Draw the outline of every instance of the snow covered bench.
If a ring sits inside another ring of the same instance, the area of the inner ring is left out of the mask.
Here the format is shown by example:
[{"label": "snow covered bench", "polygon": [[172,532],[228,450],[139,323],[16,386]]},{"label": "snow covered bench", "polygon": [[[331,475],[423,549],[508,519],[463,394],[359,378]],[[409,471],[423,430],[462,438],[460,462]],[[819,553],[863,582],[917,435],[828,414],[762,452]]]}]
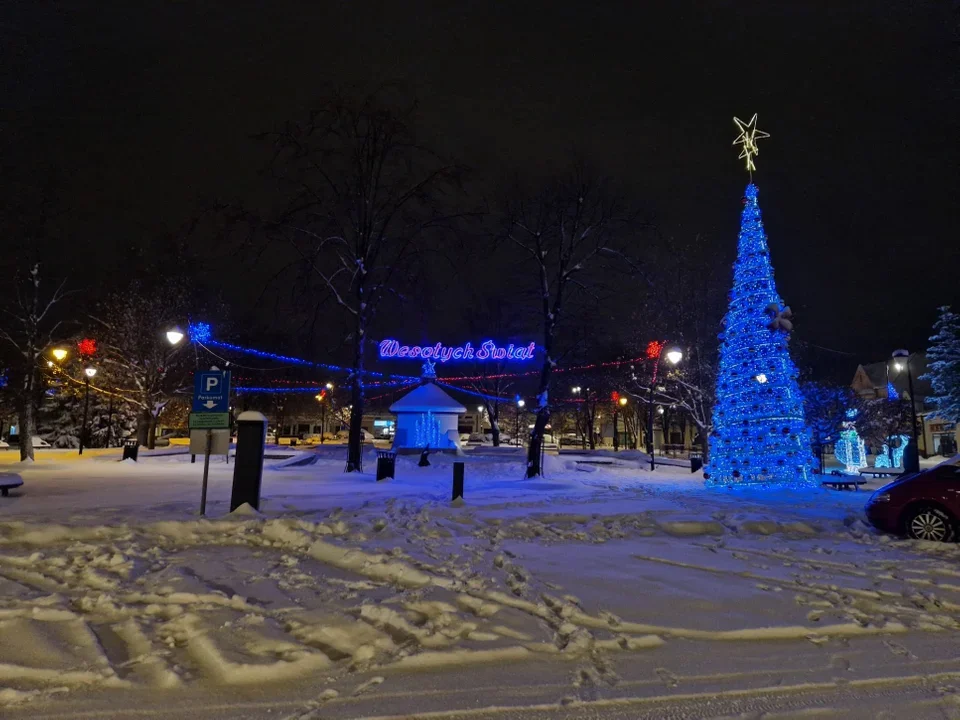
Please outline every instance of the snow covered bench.
[{"label": "snow covered bench", "polygon": [[897,477],[902,474],[900,472],[882,469],[869,468],[865,468],[859,471],[861,475],[869,475],[873,477],[882,479],[892,477]]},{"label": "snow covered bench", "polygon": [[835,477],[821,482],[822,485],[837,490],[858,490],[860,486],[866,484],[867,481],[862,479],[851,476]]},{"label": "snow covered bench", "polygon": [[20,476],[12,473],[0,473],[0,494],[4,497],[8,496],[10,489],[19,487],[23,485],[23,482]]}]

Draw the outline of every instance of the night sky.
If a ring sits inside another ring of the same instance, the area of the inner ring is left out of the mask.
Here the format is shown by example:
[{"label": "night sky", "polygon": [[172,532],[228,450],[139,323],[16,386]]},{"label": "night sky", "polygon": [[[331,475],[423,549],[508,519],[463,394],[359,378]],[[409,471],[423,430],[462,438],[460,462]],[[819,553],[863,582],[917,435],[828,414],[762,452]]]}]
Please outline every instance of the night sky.
[{"label": "night sky", "polygon": [[56,189],[58,241],[82,249],[89,278],[113,271],[111,263],[125,247],[179,228],[207,198],[249,198],[257,194],[260,153],[249,136],[299,115],[333,84],[367,89],[397,81],[420,99],[424,133],[439,147],[491,179],[511,173],[545,174],[576,152],[625,182],[667,235],[704,235],[717,247],[718,262],[733,257],[745,176],[732,143],[736,134],[731,118],[759,113],[759,126],[773,137],[760,143],[757,181],[781,296],[797,311],[797,333],[805,342],[854,354],[837,358],[853,363],[878,359],[896,347],[924,348],[939,304],[960,304],[958,221],[958,77],[957,11],[947,3],[922,1],[722,2],[349,2],[218,0],[140,0],[130,3],[74,1],[0,3],[2,106],[0,133],[7,196],[46,181]]}]

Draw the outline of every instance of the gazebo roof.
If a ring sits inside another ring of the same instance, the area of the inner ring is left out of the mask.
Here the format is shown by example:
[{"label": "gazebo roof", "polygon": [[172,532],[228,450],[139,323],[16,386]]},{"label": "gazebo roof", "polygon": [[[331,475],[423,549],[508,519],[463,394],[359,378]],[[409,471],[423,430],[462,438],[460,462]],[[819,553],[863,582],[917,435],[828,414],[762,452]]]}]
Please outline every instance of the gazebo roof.
[{"label": "gazebo roof", "polygon": [[428,382],[411,391],[390,406],[390,411],[395,413],[410,412],[427,412],[456,413],[461,414],[466,413],[466,408],[459,403],[447,393],[432,382]]}]

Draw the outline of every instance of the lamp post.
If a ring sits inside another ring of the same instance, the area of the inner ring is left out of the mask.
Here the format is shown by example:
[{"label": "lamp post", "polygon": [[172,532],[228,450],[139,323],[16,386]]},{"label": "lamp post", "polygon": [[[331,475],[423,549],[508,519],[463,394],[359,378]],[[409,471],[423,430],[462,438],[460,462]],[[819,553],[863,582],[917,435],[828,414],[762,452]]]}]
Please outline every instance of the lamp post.
[{"label": "lamp post", "polygon": [[892,354],[895,369],[899,371],[906,369],[910,399],[912,432],[911,438],[912,449],[908,447],[909,452],[905,452],[903,456],[904,466],[904,473],[919,473],[919,453],[916,406],[910,366],[910,352],[905,349],[897,349]]},{"label": "lamp post", "polygon": [[[656,383],[660,364],[664,354],[662,350],[663,345],[658,345],[658,349],[655,355],[650,358],[654,360],[651,383],[649,388],[648,409],[647,438],[647,451],[650,457],[650,465],[651,471],[655,469],[653,423],[654,417],[654,390]],[[665,352],[668,362],[675,366],[683,359],[683,353],[675,347]]]},{"label": "lamp post", "polygon": [[515,433],[516,439],[516,446],[520,448],[520,420],[523,409],[525,402],[522,398],[518,398],[516,402],[517,406],[516,421]]},{"label": "lamp post", "polygon": [[[585,428],[581,426],[581,424],[579,421],[576,423],[578,432],[581,438],[581,442],[583,449],[586,449]],[[571,388],[571,394],[578,397],[581,392],[581,386],[575,386]],[[578,408],[577,415],[581,414]],[[585,420],[583,425],[586,425]]]},{"label": "lamp post", "polygon": [[[618,421],[618,409],[621,407],[625,407],[627,403],[627,398],[623,396],[615,397],[613,419],[613,450],[618,452],[619,448]],[[624,426],[626,429],[626,420],[624,420]]]},{"label": "lamp post", "polygon": [[326,410],[325,400],[328,392],[332,390],[334,386],[331,382],[325,384],[325,389],[315,396],[317,400],[321,405],[320,441],[320,445],[324,444]]},{"label": "lamp post", "polygon": [[88,417],[90,380],[96,375],[97,369],[91,366],[84,369],[85,377],[85,389],[84,406],[82,424],[79,442],[79,455],[83,455],[84,445],[88,431]]}]

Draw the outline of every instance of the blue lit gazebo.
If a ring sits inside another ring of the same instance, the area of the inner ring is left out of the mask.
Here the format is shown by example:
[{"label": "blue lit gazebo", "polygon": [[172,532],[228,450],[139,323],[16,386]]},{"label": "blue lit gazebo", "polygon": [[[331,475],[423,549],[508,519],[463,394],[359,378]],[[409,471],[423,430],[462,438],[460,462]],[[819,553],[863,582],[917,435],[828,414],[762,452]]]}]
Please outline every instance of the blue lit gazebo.
[{"label": "blue lit gazebo", "polygon": [[466,413],[466,408],[430,380],[425,378],[426,382],[408,393],[390,406],[390,411],[397,415],[397,424],[392,448],[399,453],[408,453],[419,452],[427,446],[432,450],[456,452],[460,450],[459,439],[459,416]]}]

